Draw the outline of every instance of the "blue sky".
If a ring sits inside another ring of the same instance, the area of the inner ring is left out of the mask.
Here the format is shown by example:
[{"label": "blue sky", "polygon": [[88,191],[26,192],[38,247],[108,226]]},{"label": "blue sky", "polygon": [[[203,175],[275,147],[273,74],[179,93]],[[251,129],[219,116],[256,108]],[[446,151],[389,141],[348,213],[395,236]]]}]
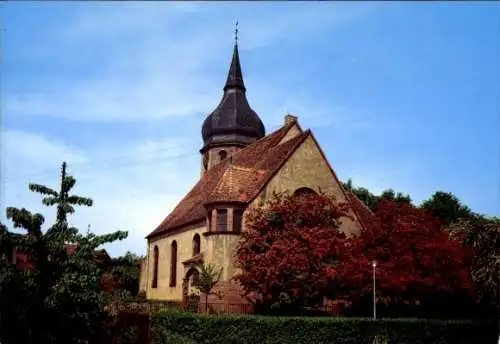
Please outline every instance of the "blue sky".
[{"label": "blue sky", "polygon": [[240,55],[250,104],[261,115],[268,132],[280,126],[287,111],[297,116],[303,127],[312,129],[341,179],[353,178],[354,183],[378,193],[387,188],[408,193],[418,203],[438,190],[451,191],[475,211],[500,216],[500,116],[500,6],[493,2],[392,2],[321,2],[197,3],[19,2],[2,3],[1,148],[2,157],[0,206],[25,206],[53,220],[53,210],[41,208],[39,197],[28,192],[27,181],[56,185],[59,163],[65,159],[79,182],[74,192],[94,198],[95,207],[79,211],[72,219],[76,225],[101,233],[119,229],[130,231],[129,239],[108,247],[113,255],[129,250],[145,253],[145,238],[198,179],[202,120],[219,102],[232,51],[234,21],[239,20]]}]

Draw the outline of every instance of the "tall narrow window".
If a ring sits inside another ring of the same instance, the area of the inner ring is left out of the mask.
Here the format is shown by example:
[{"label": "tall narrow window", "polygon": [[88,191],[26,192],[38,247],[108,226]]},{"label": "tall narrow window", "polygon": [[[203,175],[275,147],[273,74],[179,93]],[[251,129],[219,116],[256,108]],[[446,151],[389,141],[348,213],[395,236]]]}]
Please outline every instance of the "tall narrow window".
[{"label": "tall narrow window", "polygon": [[153,259],[153,271],[152,288],[157,288],[158,284],[158,271],[159,257],[159,253],[158,246],[155,246],[154,248]]},{"label": "tall narrow window", "polygon": [[227,231],[227,209],[217,209],[216,227],[216,230],[219,231]]},{"label": "tall narrow window", "polygon": [[243,210],[241,209],[234,209],[233,212],[233,231],[240,232],[241,232],[242,228]]},{"label": "tall narrow window", "polygon": [[193,256],[194,256],[200,253],[201,247],[201,243],[200,236],[199,234],[195,234],[193,238]]},{"label": "tall narrow window", "polygon": [[208,212],[207,217],[208,215],[208,231],[212,231],[213,229],[212,213],[212,209],[211,208]]},{"label": "tall narrow window", "polygon": [[170,286],[172,287],[176,286],[177,268],[177,242],[173,241],[171,245],[171,260],[170,279]]}]

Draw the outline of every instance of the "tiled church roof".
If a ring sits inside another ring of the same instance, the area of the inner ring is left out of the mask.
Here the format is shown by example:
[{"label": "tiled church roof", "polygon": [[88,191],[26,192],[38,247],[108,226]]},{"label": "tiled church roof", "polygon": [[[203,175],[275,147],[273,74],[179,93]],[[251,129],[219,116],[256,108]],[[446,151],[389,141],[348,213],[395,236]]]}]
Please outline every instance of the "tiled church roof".
[{"label": "tiled church roof", "polygon": [[249,202],[267,182],[267,179],[271,177],[288,158],[303,140],[309,135],[309,130],[280,145],[279,143],[294,123],[290,123],[239,151],[226,160],[211,167],[191,190],[165,219],[148,237],[159,235],[189,224],[203,221],[206,216],[205,204],[212,202]]},{"label": "tiled church roof", "polygon": [[346,192],[348,200],[351,204],[353,209],[357,216],[363,228],[369,228],[370,224],[376,221],[376,217],[372,211],[354,194],[350,192]]},{"label": "tiled church roof", "polygon": [[[252,201],[304,140],[312,134],[308,130],[279,145],[286,134],[295,123],[292,122],[237,152],[231,157],[226,160],[211,167],[191,190],[157,228],[149,234],[148,238],[169,232],[188,225],[204,221],[206,217],[205,204],[219,202],[236,202],[247,203]],[[348,199],[353,205],[354,210],[360,219],[362,226],[372,221],[373,214],[355,195],[346,193]]]}]

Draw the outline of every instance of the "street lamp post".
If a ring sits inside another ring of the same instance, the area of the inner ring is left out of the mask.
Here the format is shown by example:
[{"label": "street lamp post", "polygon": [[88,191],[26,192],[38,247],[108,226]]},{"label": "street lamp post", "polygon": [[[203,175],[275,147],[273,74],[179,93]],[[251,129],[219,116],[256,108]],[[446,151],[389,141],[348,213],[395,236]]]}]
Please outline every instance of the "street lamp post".
[{"label": "street lamp post", "polygon": [[374,259],[372,263],[373,273],[373,319],[376,319],[376,269],[377,263]]}]

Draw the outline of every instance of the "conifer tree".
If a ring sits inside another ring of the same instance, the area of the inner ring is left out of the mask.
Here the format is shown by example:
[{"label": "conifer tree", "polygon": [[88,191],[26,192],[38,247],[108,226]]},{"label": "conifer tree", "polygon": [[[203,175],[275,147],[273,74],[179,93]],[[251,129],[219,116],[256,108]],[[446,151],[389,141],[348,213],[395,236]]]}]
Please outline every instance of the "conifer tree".
[{"label": "conifer tree", "polygon": [[[41,230],[45,219],[39,214],[32,214],[27,209],[7,208],[7,218],[13,222],[15,228],[22,228],[25,232],[22,236],[8,232],[4,225],[0,231],[0,252],[9,251],[13,245],[28,256],[29,269],[13,264],[2,265],[0,272],[0,341],[4,344],[19,342],[19,329],[23,329],[23,343],[74,343],[84,341],[92,343],[97,340],[104,316],[103,308],[107,299],[105,294],[101,289],[101,272],[93,257],[94,250],[101,245],[126,238],[127,233],[120,231],[104,235],[96,235],[92,233],[80,234],[77,228],[68,226],[68,215],[74,213],[76,206],[92,206],[92,199],[69,194],[77,180],[66,173],[66,163],[62,163],[60,189],[56,191],[46,186],[38,184],[29,184],[29,190],[44,195],[42,203],[47,206],[56,206],[57,212],[56,221],[45,233]],[[70,253],[67,249],[68,244],[76,244],[76,251]],[[13,315],[17,316],[16,321],[17,328],[12,327]]]}]

